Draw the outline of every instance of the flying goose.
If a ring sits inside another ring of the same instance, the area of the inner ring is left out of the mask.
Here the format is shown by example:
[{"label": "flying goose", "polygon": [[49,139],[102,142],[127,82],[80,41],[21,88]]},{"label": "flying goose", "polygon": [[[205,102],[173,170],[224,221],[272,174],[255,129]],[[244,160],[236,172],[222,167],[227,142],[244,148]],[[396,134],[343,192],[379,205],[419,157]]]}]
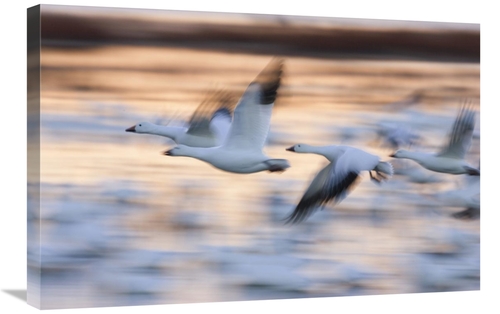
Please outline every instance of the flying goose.
[{"label": "flying goose", "polygon": [[269,129],[272,111],[281,79],[283,63],[282,59],[274,58],[249,85],[239,101],[234,111],[233,121],[230,126],[228,133],[222,145],[214,147],[191,147],[184,145],[179,145],[163,153],[168,156],[184,156],[199,159],[221,170],[234,173],[253,173],[262,171],[281,172],[290,166],[286,159],[273,159],[265,155],[262,151]]},{"label": "flying goose", "polygon": [[188,123],[188,127],[161,126],[148,122],[141,122],[125,130],[140,134],[150,134],[162,136],[172,139],[175,143],[195,147],[209,147],[218,146],[222,144],[229,129],[232,118],[231,114],[235,103],[229,93],[219,90],[217,91],[210,91],[208,95],[198,107],[192,115]]},{"label": "flying goose", "polygon": [[444,173],[459,174],[480,175],[479,169],[474,168],[464,159],[466,153],[469,149],[475,124],[475,112],[471,106],[463,105],[454,123],[449,139],[448,144],[437,154],[418,152],[413,152],[405,150],[399,150],[389,156],[396,158],[404,158],[413,160],[422,166],[432,171]]},{"label": "flying goose", "polygon": [[403,146],[410,146],[416,143],[420,138],[417,134],[416,134],[408,127],[402,124],[396,124],[380,123],[376,132],[378,137],[382,140],[383,145],[391,148],[395,150],[400,148]]},{"label": "flying goose", "polygon": [[383,180],[388,180],[387,175],[392,177],[393,173],[392,165],[388,162],[382,162],[379,157],[353,147],[347,146],[315,146],[304,144],[297,144],[285,150],[298,153],[311,153],[321,155],[328,159],[331,162],[317,174],[302,197],[295,209],[286,219],[286,223],[299,223],[307,218],[316,211],[318,207],[331,201],[337,203],[343,200],[354,186],[362,170],[363,171],[369,171],[370,177],[374,182],[379,183]]}]

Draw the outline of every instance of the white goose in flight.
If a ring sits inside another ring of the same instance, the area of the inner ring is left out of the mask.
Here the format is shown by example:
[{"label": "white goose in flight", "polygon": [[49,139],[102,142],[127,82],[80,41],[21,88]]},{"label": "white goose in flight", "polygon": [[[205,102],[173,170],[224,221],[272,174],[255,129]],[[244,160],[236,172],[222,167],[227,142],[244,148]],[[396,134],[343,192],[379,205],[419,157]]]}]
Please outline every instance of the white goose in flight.
[{"label": "white goose in flight", "polygon": [[232,118],[231,114],[235,103],[230,94],[219,90],[220,91],[211,91],[209,94],[193,113],[188,123],[188,127],[161,126],[148,122],[141,122],[125,130],[140,134],[150,134],[162,136],[172,139],[175,143],[195,147],[210,147],[222,145],[230,127]]},{"label": "white goose in flight", "polygon": [[290,167],[289,162],[284,159],[273,159],[265,155],[262,151],[269,129],[272,111],[281,79],[283,63],[282,59],[274,58],[249,85],[239,101],[234,111],[233,121],[223,144],[215,147],[191,147],[184,145],[179,145],[163,153],[168,156],[183,156],[195,158],[204,161],[221,170],[234,173],[251,173],[263,171],[281,172]]},{"label": "white goose in flight", "polygon": [[481,175],[479,169],[474,168],[464,159],[466,153],[469,149],[471,142],[475,124],[475,111],[469,106],[463,105],[454,123],[449,139],[448,143],[438,154],[399,150],[389,156],[396,158],[404,158],[413,160],[425,168],[437,172],[455,174]]},{"label": "white goose in flight", "polygon": [[[302,197],[295,209],[286,219],[286,223],[298,223],[304,220],[312,214],[321,206],[331,201],[337,203],[343,200],[354,186],[359,176],[362,171],[369,171],[370,177],[374,182],[379,183],[383,180],[387,180],[389,176],[393,176],[393,166],[388,162],[380,161],[379,157],[353,147],[347,146],[315,146],[304,144],[297,144],[285,150],[298,153],[311,153],[321,155],[328,159],[331,162],[317,174]],[[373,170],[376,174],[371,174]]]}]

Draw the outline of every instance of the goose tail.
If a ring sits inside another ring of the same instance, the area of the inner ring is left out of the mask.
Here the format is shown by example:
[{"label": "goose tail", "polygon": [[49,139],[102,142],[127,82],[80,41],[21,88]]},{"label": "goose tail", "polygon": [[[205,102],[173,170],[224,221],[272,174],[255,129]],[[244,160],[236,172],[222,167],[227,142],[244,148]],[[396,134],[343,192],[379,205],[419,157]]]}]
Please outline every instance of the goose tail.
[{"label": "goose tail", "polygon": [[270,159],[266,161],[266,163],[268,166],[268,171],[273,172],[282,172],[286,170],[286,169],[290,167],[288,160],[284,159]]},{"label": "goose tail", "polygon": [[377,166],[376,166],[374,170],[378,173],[380,172],[389,176],[393,176],[394,172],[392,164],[389,162],[379,162]]}]

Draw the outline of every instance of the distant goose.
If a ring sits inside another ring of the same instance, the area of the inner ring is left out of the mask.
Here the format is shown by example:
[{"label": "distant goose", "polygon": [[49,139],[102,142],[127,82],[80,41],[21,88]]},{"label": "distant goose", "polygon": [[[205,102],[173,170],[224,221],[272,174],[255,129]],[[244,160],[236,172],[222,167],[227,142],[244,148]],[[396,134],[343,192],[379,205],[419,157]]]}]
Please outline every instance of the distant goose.
[{"label": "distant goose", "polygon": [[420,138],[417,134],[414,133],[411,129],[406,126],[402,124],[392,124],[382,123],[378,125],[377,136],[383,140],[384,147],[385,145],[393,149],[398,149],[404,146],[410,146],[416,143]]},{"label": "distant goose", "polygon": [[231,115],[235,103],[229,93],[221,91],[211,91],[210,93],[198,107],[191,117],[188,123],[188,127],[163,126],[154,124],[149,122],[141,122],[127,129],[126,132],[134,132],[140,134],[150,134],[168,137],[178,144],[196,147],[209,147],[218,146],[222,144],[230,127],[232,118]]},{"label": "distant goose", "polygon": [[455,174],[459,174],[480,175],[480,170],[473,167],[465,160],[465,155],[470,146],[475,124],[475,113],[471,108],[464,105],[461,109],[459,114],[455,120],[448,144],[441,152],[437,154],[399,150],[390,156],[396,158],[404,158],[413,160],[429,170],[437,172]]},{"label": "distant goose", "polygon": [[248,87],[235,108],[233,121],[223,144],[215,147],[191,147],[184,145],[179,145],[163,153],[169,156],[183,156],[195,158],[204,161],[221,170],[236,173],[251,173],[263,171],[280,172],[291,166],[286,159],[272,159],[265,155],[262,151],[269,129],[272,111],[281,79],[283,60],[274,58]]},{"label": "distant goose", "polygon": [[[286,223],[298,223],[304,220],[316,211],[318,207],[332,200],[337,203],[341,201],[346,197],[349,190],[352,189],[359,176],[362,171],[369,171],[370,177],[374,182],[379,183],[383,180],[388,180],[386,175],[393,176],[393,170],[392,165],[388,162],[381,162],[378,156],[374,155],[353,147],[345,146],[314,146],[303,144],[297,144],[285,150],[298,153],[311,153],[321,155],[328,159],[331,162],[319,172],[313,180],[301,199],[295,209],[286,219]],[[375,170],[375,174],[371,173]]]},{"label": "distant goose", "polygon": [[442,206],[453,207],[461,207],[466,209],[456,212],[451,215],[452,216],[459,219],[478,219],[480,216],[480,180],[475,180],[477,181],[469,183],[466,187],[459,189],[450,190],[433,194],[431,197],[437,200]]},{"label": "distant goose", "polygon": [[425,89],[417,89],[403,99],[398,100],[394,102],[384,105],[384,109],[388,111],[394,112],[395,111],[402,111],[407,110],[412,107],[422,102],[422,101],[425,97],[424,92],[425,94]]}]

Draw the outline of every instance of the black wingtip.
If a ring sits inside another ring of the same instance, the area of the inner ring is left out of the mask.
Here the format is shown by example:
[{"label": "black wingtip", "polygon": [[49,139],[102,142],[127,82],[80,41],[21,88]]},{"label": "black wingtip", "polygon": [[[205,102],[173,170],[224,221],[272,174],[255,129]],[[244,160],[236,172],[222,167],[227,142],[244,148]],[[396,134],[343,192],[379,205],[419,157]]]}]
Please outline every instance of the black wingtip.
[{"label": "black wingtip", "polygon": [[450,215],[452,217],[457,219],[466,220],[475,220],[480,218],[480,210],[475,208],[466,208],[468,209],[462,211],[456,212]]},{"label": "black wingtip", "polygon": [[213,119],[219,117],[226,117],[230,119],[231,119],[231,111],[227,108],[220,108],[213,113],[212,118]]},{"label": "black wingtip", "polygon": [[322,200],[318,200],[315,196],[310,198],[302,198],[299,202],[295,208],[292,213],[291,213],[283,219],[286,225],[295,225],[300,223],[304,221],[316,211],[320,207],[328,201]]},{"label": "black wingtip", "polygon": [[327,191],[320,191],[313,196],[301,199],[292,213],[284,218],[285,224],[297,224],[303,222],[320,208],[331,201],[336,204],[342,201],[346,196],[356,185],[359,179],[359,174],[355,172],[349,172],[338,185]]},{"label": "black wingtip", "polygon": [[254,81],[262,86],[261,104],[271,104],[275,102],[277,95],[277,91],[280,85],[283,71],[284,59],[279,57],[274,57],[269,63],[261,72]]},{"label": "black wingtip", "polygon": [[284,225],[296,225],[302,222],[307,219],[310,215],[311,214],[307,212],[302,210],[298,210],[297,207],[292,213],[282,219]]}]

